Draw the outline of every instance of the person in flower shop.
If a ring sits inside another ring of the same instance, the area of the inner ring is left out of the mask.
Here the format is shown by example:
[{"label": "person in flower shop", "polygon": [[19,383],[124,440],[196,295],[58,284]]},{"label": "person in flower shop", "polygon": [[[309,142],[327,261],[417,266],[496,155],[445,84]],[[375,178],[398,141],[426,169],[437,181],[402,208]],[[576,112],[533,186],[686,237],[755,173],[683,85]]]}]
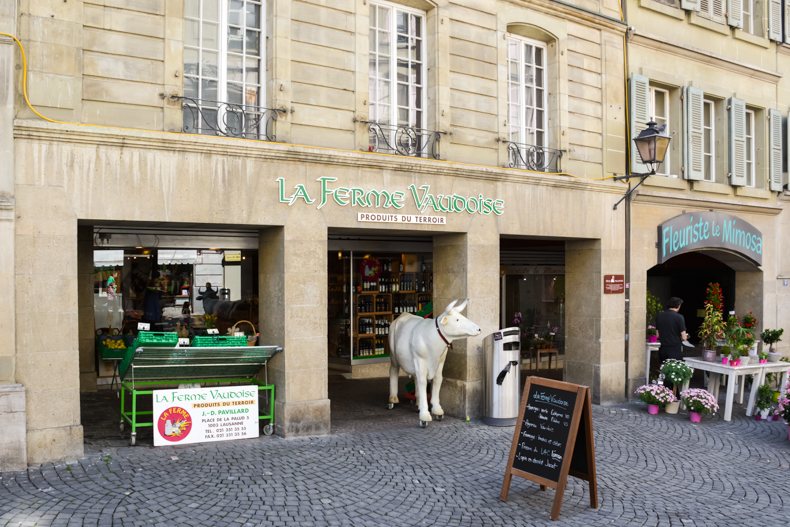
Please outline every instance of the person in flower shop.
[{"label": "person in flower shop", "polygon": [[682,354],[681,352],[683,344],[688,338],[684,317],[679,312],[683,299],[676,297],[671,297],[668,302],[665,310],[657,314],[656,319],[656,328],[658,332],[660,345],[659,350],[659,359],[661,363],[667,359],[673,359],[682,360]]}]

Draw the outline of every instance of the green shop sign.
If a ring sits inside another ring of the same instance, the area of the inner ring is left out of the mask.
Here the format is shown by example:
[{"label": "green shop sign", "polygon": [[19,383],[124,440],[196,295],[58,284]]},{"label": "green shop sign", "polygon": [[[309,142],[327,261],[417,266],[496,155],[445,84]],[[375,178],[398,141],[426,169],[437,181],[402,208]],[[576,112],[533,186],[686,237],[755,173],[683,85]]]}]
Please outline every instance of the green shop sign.
[{"label": "green shop sign", "polygon": [[658,226],[658,264],[663,263],[675,256],[690,252],[711,249],[720,249],[739,254],[759,266],[762,265],[763,243],[762,233],[748,222],[734,216],[716,212],[698,212],[684,214],[674,217]]},{"label": "green shop sign", "polygon": [[312,189],[303,184],[298,184],[287,189],[284,177],[277,178],[279,203],[286,203],[290,206],[300,201],[315,206],[319,209],[330,203],[343,207],[400,210],[410,202],[422,213],[463,213],[485,215],[501,215],[504,211],[504,200],[486,197],[481,194],[474,195],[450,194],[433,194],[429,184],[418,185],[412,184],[402,190],[380,190],[372,188],[350,187],[335,185],[337,178],[331,177],[320,177],[316,179],[317,184]]}]

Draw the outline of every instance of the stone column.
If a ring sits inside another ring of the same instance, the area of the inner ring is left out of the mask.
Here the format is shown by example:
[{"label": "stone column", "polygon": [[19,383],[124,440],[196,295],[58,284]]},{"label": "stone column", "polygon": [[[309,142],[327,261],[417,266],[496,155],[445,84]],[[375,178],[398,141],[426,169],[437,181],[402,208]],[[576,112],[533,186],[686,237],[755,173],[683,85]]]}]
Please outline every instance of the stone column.
[{"label": "stone column", "polygon": [[590,387],[594,403],[622,401],[624,397],[625,369],[623,343],[623,294],[603,295],[603,253],[600,240],[569,241],[566,245],[566,323],[565,380]]},{"label": "stone column", "polygon": [[79,349],[80,391],[96,391],[97,383],[95,337],[93,243],[93,226],[83,226],[78,228],[77,265],[78,278],[77,280],[79,309],[78,307],[79,328],[78,326]]},{"label": "stone column", "polygon": [[[14,41],[6,37],[0,37],[0,157],[3,161],[0,165],[0,291],[4,292],[4,301],[7,307],[15,305],[14,264],[15,198],[14,194],[15,178],[15,166],[13,133],[15,86],[18,78],[15,72],[15,67],[18,49]],[[0,385],[15,382],[15,316],[14,309],[0,309],[0,335],[4,335],[0,342]],[[16,33],[16,0],[0,0],[0,31],[12,34]]]},{"label": "stone column", "polygon": [[330,429],[330,406],[328,397],[327,308],[327,230],[316,211],[300,211],[299,215],[292,215],[287,226],[267,229],[260,236],[260,306],[261,336],[263,343],[282,345],[284,350],[269,362],[269,377],[276,387],[276,430],[279,435],[288,436],[326,434]]},{"label": "stone column", "polygon": [[468,234],[452,234],[436,236],[434,240],[434,315],[438,317],[451,300],[470,299],[464,315],[482,328],[481,336],[454,341],[452,350],[448,353],[443,372],[442,405],[447,414],[457,417],[479,417],[483,415],[485,391],[485,359],[482,345],[484,336],[498,329],[499,295],[499,238],[493,226],[489,224],[490,228],[484,234],[472,225]]}]

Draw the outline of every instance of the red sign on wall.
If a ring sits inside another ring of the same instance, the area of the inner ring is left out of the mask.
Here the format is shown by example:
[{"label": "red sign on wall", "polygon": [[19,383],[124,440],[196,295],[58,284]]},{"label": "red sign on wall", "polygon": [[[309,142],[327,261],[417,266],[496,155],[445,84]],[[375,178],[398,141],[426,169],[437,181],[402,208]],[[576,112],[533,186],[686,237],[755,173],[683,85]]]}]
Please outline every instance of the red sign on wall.
[{"label": "red sign on wall", "polygon": [[623,294],[625,287],[624,275],[604,275],[604,294]]}]

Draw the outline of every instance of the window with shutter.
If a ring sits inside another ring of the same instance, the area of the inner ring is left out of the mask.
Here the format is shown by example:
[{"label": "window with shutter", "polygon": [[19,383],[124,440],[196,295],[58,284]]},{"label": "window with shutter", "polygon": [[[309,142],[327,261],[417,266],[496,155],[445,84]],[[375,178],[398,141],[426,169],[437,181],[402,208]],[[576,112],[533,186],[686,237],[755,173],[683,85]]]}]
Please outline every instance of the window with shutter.
[{"label": "window with shutter", "polygon": [[700,7],[699,12],[702,17],[711,19],[712,21],[724,23],[724,0],[700,0]]},{"label": "window with shutter", "polygon": [[753,21],[752,10],[752,0],[727,0],[727,24],[733,27],[741,28],[748,32],[753,33],[752,26]]},{"label": "window with shutter", "polygon": [[790,44],[790,3],[786,2],[784,12],[784,24],[785,30],[784,37],[784,41],[786,44]]},{"label": "window with shutter", "polygon": [[744,101],[731,97],[728,101],[729,143],[729,172],[730,184],[734,186],[743,186],[747,185],[746,119],[746,109]]},{"label": "window with shutter", "polygon": [[[629,93],[630,113],[630,126],[631,136],[634,137],[645,128],[651,117],[649,114],[649,83],[648,78],[637,74],[632,74],[630,81]],[[647,166],[642,163],[635,146],[632,141],[629,143],[631,154],[631,173],[644,173],[649,172]]]},{"label": "window with shutter", "polygon": [[769,0],[768,11],[769,9],[768,18],[768,33],[769,39],[781,42],[782,40],[782,5],[781,0]]},{"label": "window with shutter", "polygon": [[772,109],[769,112],[769,123],[770,163],[769,161],[770,190],[778,192],[783,190],[782,161],[782,118],[781,114],[778,110]]},{"label": "window with shutter", "polygon": [[[670,92],[666,89],[653,86],[650,86],[649,107],[648,114],[659,128],[663,126],[666,133],[671,133],[670,112]],[[671,148],[666,154],[663,162],[656,171],[658,175],[671,175]]]},{"label": "window with shutter", "polygon": [[684,127],[684,178],[691,180],[705,180],[705,161],[704,140],[705,136],[703,107],[704,103],[702,90],[690,86],[685,88],[683,121]]}]

